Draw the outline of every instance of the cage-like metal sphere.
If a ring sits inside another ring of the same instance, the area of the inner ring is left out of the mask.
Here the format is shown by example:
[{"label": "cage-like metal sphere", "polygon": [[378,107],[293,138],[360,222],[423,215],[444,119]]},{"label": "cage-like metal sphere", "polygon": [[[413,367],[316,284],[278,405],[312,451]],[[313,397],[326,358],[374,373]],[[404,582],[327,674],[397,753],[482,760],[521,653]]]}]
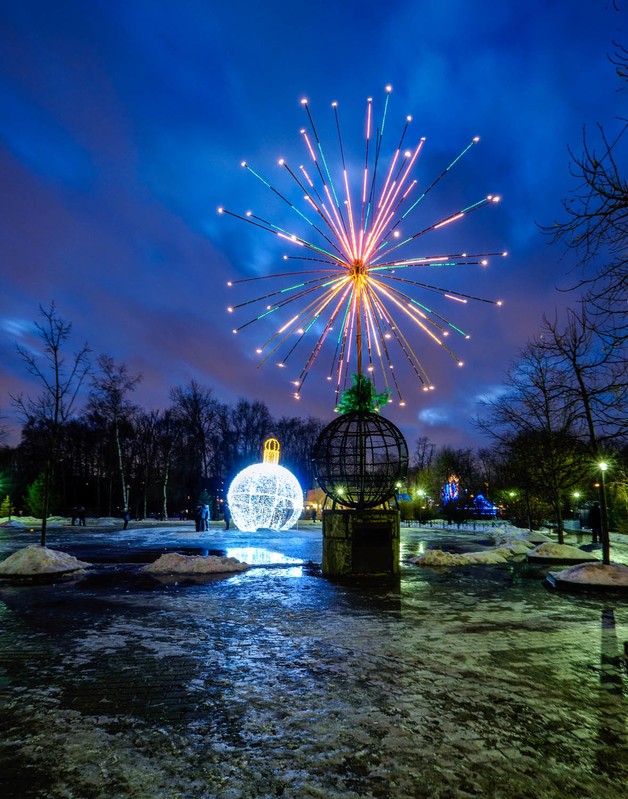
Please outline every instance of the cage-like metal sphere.
[{"label": "cage-like metal sphere", "polygon": [[314,473],[321,488],[329,498],[349,508],[362,509],[372,508],[387,502],[396,492],[397,483],[405,479],[408,465],[408,447],[402,434],[393,423],[376,413],[363,411],[353,411],[340,416],[324,428],[316,442],[313,452]]}]

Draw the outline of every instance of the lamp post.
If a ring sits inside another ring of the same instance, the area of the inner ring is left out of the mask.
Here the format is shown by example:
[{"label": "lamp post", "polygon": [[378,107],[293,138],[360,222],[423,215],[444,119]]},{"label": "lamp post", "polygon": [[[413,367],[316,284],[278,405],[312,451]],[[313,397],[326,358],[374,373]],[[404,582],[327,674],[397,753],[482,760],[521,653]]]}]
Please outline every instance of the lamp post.
[{"label": "lamp post", "polygon": [[608,468],[608,464],[603,461],[597,464],[601,474],[600,496],[601,514],[601,533],[603,560],[603,564],[610,565],[610,546],[606,495],[605,484],[605,473]]}]

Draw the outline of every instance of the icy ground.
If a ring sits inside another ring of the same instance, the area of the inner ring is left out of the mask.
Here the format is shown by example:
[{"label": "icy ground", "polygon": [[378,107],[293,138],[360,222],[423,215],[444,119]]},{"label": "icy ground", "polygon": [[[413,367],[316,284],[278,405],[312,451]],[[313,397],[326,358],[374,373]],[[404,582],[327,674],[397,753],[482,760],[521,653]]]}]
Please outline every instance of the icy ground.
[{"label": "icy ground", "polygon": [[[0,795],[5,799],[271,799],[421,799],[623,798],[628,777],[628,691],[625,652],[628,641],[628,606],[620,598],[550,592],[543,582],[549,566],[524,562],[419,569],[408,561],[430,547],[470,553],[492,543],[480,534],[402,529],[403,567],[398,582],[334,581],[320,577],[321,526],[309,525],[268,539],[216,528],[200,536],[183,527],[119,532],[58,531],[48,543],[96,566],[95,570],[59,584],[0,585],[0,698],[4,704],[0,742]],[[233,557],[254,565],[245,572],[164,583],[139,570],[166,551]],[[0,532],[0,558],[32,541],[24,531]],[[612,557],[626,563],[628,546],[613,546]]]}]

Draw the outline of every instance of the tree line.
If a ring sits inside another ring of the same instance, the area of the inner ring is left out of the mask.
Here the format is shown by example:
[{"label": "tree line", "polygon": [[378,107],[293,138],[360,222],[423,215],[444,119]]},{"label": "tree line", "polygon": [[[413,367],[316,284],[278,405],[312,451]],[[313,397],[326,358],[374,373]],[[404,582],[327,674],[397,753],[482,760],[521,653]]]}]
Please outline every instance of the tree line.
[{"label": "tree line", "polygon": [[[164,410],[146,410],[132,400],[142,375],[130,373],[127,366],[103,354],[91,365],[88,345],[69,355],[72,324],[61,318],[53,302],[47,307],[40,306],[40,320],[36,325],[42,352],[17,348],[29,372],[37,378],[41,390],[34,396],[11,396],[23,420],[19,446],[2,448],[3,491],[14,498],[13,503],[44,520],[52,513],[70,514],[73,508],[83,506],[90,515],[121,515],[127,508],[137,519],[153,515],[163,518],[192,511],[201,496],[212,505],[214,515],[221,512],[228,483],[242,467],[261,459],[263,440],[273,433],[282,443],[282,463],[296,475],[303,487],[313,484],[310,450],[324,424],[315,418],[285,417],[274,419],[264,401],[241,398],[233,406],[218,401],[211,388],[192,380],[189,384],[171,388],[168,405]],[[86,394],[83,406],[78,410],[77,399]]]}]

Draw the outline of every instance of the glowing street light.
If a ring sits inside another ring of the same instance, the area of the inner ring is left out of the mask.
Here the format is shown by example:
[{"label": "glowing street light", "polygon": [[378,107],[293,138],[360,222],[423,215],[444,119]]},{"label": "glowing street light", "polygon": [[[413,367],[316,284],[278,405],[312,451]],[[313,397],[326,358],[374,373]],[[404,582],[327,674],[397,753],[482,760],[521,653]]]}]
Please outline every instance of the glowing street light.
[{"label": "glowing street light", "polygon": [[603,562],[606,566],[610,564],[610,545],[607,507],[605,481],[605,474],[608,469],[608,463],[601,461],[597,465],[601,473],[601,484],[600,488],[601,508],[601,534],[602,544]]}]

